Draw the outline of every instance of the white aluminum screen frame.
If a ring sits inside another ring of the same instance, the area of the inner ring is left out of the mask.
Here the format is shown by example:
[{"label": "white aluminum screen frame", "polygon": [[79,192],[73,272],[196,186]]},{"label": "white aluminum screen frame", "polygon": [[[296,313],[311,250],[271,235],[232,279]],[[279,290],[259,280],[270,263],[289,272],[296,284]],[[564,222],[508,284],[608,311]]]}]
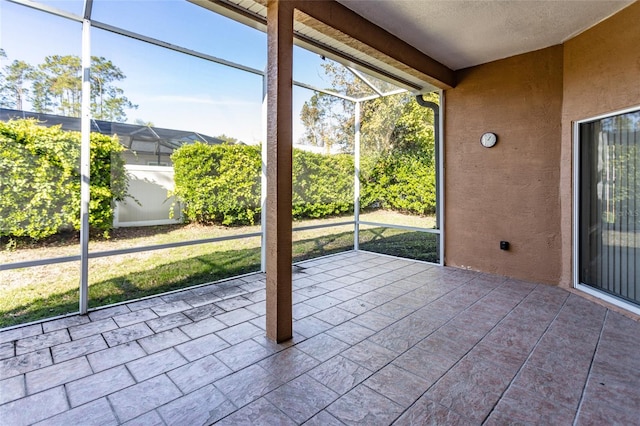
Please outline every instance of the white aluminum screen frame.
[{"label": "white aluminum screen frame", "polygon": [[616,297],[589,285],[580,282],[579,278],[580,256],[579,228],[580,222],[580,131],[580,124],[628,113],[635,112],[640,110],[640,104],[636,106],[618,110],[573,122],[572,134],[573,138],[573,183],[572,187],[573,193],[573,209],[572,243],[573,247],[572,254],[572,283],[574,288],[618,307],[622,308],[635,314],[640,315],[640,307],[622,299]]}]

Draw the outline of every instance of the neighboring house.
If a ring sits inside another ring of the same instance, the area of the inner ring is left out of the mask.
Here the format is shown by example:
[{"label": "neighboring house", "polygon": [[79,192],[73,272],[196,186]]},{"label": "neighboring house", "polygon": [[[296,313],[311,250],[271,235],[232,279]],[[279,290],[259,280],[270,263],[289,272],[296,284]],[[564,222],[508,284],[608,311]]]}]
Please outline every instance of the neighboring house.
[{"label": "neighboring house", "polygon": [[[132,197],[125,201],[117,203],[114,216],[114,227],[137,226],[148,226],[181,223],[181,212],[179,204],[169,194],[174,189],[173,170],[170,155],[182,145],[198,142],[209,144],[222,144],[223,140],[193,132],[91,119],[91,131],[109,135],[117,135],[120,142],[126,149],[123,153],[129,182],[129,193]],[[0,121],[7,121],[11,119],[35,118],[44,126],[60,125],[63,130],[80,131],[81,119],[79,118],[0,108]]]},{"label": "neighboring house", "polygon": [[[109,135],[117,135],[120,142],[126,149],[124,156],[126,164],[157,166],[172,166],[170,155],[182,145],[198,142],[214,145],[224,143],[223,140],[194,132],[162,128],[156,127],[91,119],[91,131]],[[7,121],[11,119],[35,118],[45,127],[60,125],[63,130],[76,131],[81,131],[81,122],[80,118],[0,108],[0,121]]]}]

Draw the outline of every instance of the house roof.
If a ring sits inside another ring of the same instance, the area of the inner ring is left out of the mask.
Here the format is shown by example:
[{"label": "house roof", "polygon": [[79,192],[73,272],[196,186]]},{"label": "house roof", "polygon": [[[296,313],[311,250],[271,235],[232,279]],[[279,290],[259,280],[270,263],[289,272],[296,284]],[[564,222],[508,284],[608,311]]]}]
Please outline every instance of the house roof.
[{"label": "house roof", "polygon": [[[208,144],[220,144],[225,142],[220,139],[194,132],[131,124],[91,119],[91,131],[109,135],[117,135],[120,142],[123,146],[139,153],[151,153],[155,154],[162,153],[170,154],[176,149],[185,144],[200,142]],[[43,126],[51,126],[60,125],[63,130],[76,131],[81,131],[81,119],[79,118],[0,108],[0,121],[7,121],[11,119],[34,118],[41,122]]]}]

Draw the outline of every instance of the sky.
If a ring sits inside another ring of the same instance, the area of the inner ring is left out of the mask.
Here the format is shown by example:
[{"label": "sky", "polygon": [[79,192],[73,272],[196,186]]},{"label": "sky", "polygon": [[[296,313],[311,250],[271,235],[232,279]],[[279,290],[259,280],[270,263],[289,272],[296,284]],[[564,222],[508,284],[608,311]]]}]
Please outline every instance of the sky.
[{"label": "sky", "polygon": [[[131,102],[138,105],[138,109],[127,111],[127,122],[133,122],[137,119],[162,127],[199,132],[211,136],[228,135],[250,144],[263,141],[262,110],[262,76],[179,53],[93,27],[91,34],[91,54],[109,59],[122,70],[127,79],[117,82]],[[91,19],[264,71],[266,64],[266,34],[182,0],[95,0]],[[46,56],[55,54],[80,56],[81,50],[81,24],[6,1],[0,0],[0,45],[9,57],[1,62],[2,67],[16,59],[33,64],[41,63]],[[317,87],[326,88],[331,86],[320,65],[323,60],[319,55],[296,47],[294,53],[294,78]],[[313,95],[312,91],[298,88],[294,92],[294,143],[301,138],[304,130],[298,119],[301,105]],[[82,11],[82,0],[44,1],[39,2],[80,15]]]}]

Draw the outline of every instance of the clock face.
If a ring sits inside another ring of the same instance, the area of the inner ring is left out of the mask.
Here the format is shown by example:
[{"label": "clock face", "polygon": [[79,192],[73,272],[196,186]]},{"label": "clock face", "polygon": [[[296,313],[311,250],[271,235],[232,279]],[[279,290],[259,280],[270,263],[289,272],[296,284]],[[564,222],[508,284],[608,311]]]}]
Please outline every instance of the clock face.
[{"label": "clock face", "polygon": [[481,138],[481,144],[485,147],[489,148],[494,146],[495,145],[497,141],[497,137],[494,133],[488,132],[484,134],[483,134]]}]

